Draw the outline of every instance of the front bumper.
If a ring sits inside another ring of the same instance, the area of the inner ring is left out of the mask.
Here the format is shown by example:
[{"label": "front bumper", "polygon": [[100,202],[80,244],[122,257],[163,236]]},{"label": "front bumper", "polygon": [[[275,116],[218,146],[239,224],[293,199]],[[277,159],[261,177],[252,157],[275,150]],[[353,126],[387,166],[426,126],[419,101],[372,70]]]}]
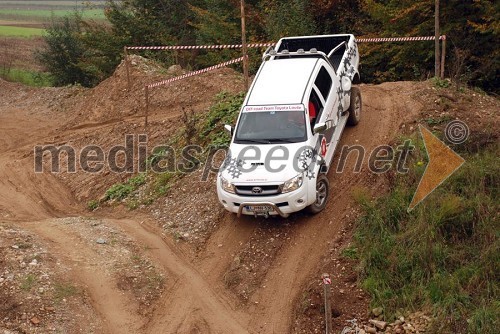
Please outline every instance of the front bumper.
[{"label": "front bumper", "polygon": [[[307,188],[304,183],[301,188],[289,193],[281,194],[270,196],[243,196],[226,192],[218,186],[217,191],[219,200],[226,210],[235,213],[239,216],[244,215],[263,216],[278,215],[285,218],[289,216],[289,214],[302,210],[308,205],[308,199]],[[245,208],[248,206],[269,206],[274,209],[271,211],[262,213],[256,213]]]}]

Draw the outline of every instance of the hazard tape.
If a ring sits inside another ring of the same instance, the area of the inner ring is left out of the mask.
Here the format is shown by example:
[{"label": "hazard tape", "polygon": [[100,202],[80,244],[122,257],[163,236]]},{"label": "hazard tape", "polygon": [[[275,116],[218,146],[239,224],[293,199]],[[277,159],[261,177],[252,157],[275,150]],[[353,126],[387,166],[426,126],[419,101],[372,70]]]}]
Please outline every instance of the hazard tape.
[{"label": "hazard tape", "polygon": [[[404,37],[382,38],[362,38],[357,39],[355,40],[359,43],[380,42],[397,42],[418,41],[431,41],[435,40],[435,36],[422,36],[418,37]],[[439,37],[440,40],[444,40],[447,39],[445,35]]]},{"label": "hazard tape", "polygon": [[[129,50],[182,50],[205,49],[237,49],[242,48],[242,44],[228,44],[226,45],[184,45],[176,46],[127,46],[126,49]],[[415,37],[402,37],[380,38],[358,38],[355,40],[359,43],[382,42],[395,42],[418,41],[430,41],[435,40],[435,36],[419,36]],[[247,48],[259,48],[264,47],[275,46],[275,43],[270,42],[268,43],[251,43],[247,44]],[[443,35],[438,38],[441,40],[446,40],[446,35]]]},{"label": "hazard tape", "polygon": [[[188,46],[190,45],[182,46],[127,46],[126,49],[129,50],[181,50],[204,49],[234,49],[243,48],[242,44],[235,44],[233,45],[196,45]],[[246,48],[254,48],[274,46],[276,43],[249,43]]]},{"label": "hazard tape", "polygon": [[176,81],[204,73],[230,65],[236,63],[243,61],[244,57],[244,56],[238,58],[218,64],[210,67],[195,71],[190,72],[183,75],[168,79],[158,82],[147,85],[145,87],[152,88],[160,86]]}]

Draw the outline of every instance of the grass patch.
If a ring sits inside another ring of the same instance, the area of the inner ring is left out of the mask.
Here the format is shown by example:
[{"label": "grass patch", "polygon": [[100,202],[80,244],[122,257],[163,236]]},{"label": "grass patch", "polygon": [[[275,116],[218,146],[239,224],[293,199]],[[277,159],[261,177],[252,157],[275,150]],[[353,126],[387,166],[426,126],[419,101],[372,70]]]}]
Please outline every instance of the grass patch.
[{"label": "grass patch", "polygon": [[146,173],[142,173],[132,177],[124,183],[119,183],[115,184],[108,189],[105,194],[105,200],[123,200],[139,187],[146,182]]},{"label": "grass patch", "polygon": [[[500,251],[498,215],[500,211],[499,188],[500,163],[498,155],[498,144],[483,147],[477,154],[463,155],[467,162],[423,202],[408,214],[407,209],[424,169],[416,162],[426,160],[423,149],[412,155],[413,165],[409,174],[395,176],[390,193],[375,200],[365,196],[355,196],[365,212],[357,223],[353,248],[359,260],[363,287],[371,294],[373,306],[383,306],[389,321],[400,310],[408,311],[431,307],[437,317],[435,332],[444,333],[496,333],[495,328],[499,328],[500,310],[499,294],[500,264]],[[352,258],[350,249],[345,255]]]},{"label": "grass patch", "polygon": [[62,300],[75,295],[78,294],[78,290],[75,286],[70,283],[56,283],[54,286],[54,299],[58,302],[62,301]]},{"label": "grass patch", "polygon": [[87,202],[87,206],[88,210],[92,211],[96,210],[99,206],[100,204],[98,200],[91,200]]},{"label": "grass patch", "polygon": [[0,76],[5,80],[13,82],[18,82],[29,86],[38,87],[47,87],[52,86],[52,79],[50,75],[51,74],[32,71],[15,68],[8,70],[0,69]]},{"label": "grass patch", "polygon": [[36,282],[36,276],[32,274],[29,274],[23,281],[21,284],[20,288],[24,291],[30,291]]},{"label": "grass patch", "polygon": [[[0,14],[0,19],[20,19],[34,21],[47,21],[54,17],[63,17],[74,13],[75,9],[76,8],[61,9],[1,9]],[[104,9],[85,9],[78,11],[84,19],[96,19],[105,20]]]},{"label": "grass patch", "polygon": [[0,25],[0,36],[5,37],[24,37],[28,38],[30,37],[41,36],[45,33],[45,29],[35,28],[24,27],[8,26],[4,26]]}]

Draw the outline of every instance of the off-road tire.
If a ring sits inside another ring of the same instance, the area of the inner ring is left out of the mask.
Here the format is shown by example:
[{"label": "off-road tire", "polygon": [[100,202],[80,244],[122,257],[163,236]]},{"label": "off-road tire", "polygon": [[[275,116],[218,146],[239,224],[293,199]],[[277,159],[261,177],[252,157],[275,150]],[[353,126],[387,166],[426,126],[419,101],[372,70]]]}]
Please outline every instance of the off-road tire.
[{"label": "off-road tire", "polygon": [[329,182],[325,174],[320,174],[317,179],[316,184],[316,200],[314,203],[307,207],[307,211],[313,214],[316,214],[322,211],[325,207],[328,199],[329,191]]},{"label": "off-road tire", "polygon": [[360,89],[356,87],[352,87],[351,90],[350,99],[349,114],[347,122],[348,125],[353,126],[358,124],[360,120],[361,116],[362,108],[362,101]]}]

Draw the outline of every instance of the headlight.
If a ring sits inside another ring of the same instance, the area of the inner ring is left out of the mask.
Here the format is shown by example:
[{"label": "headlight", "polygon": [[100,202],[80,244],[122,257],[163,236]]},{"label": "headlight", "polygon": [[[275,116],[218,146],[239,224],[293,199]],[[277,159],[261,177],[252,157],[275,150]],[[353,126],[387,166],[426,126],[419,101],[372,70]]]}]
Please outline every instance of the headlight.
[{"label": "headlight", "polygon": [[300,174],[287,181],[283,184],[282,193],[286,193],[289,192],[294,191],[300,188],[303,182],[303,174]]},{"label": "headlight", "polygon": [[221,186],[224,191],[235,194],[235,190],[234,185],[227,180],[223,177],[222,176],[220,177],[221,181]]}]

